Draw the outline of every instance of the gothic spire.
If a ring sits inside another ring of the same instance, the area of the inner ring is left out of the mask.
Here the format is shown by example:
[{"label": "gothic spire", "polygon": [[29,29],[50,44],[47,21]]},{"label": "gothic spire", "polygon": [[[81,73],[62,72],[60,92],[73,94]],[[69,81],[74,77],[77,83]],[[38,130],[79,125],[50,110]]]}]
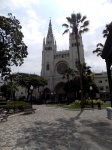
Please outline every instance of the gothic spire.
[{"label": "gothic spire", "polygon": [[53,38],[53,34],[52,29],[51,19],[50,18],[48,30],[47,38]]}]

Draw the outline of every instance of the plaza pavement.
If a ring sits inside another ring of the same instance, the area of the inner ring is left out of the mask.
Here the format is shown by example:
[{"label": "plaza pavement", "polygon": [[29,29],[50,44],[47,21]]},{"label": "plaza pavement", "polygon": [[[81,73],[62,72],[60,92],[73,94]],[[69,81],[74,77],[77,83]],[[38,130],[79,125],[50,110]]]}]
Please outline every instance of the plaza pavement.
[{"label": "plaza pavement", "polygon": [[20,114],[15,116],[13,115],[9,117],[7,122],[0,122],[0,150],[111,150],[112,148],[112,120],[108,120],[106,117],[106,111],[105,109],[99,110],[96,109],[92,110],[77,111],[64,109],[64,108],[43,105],[39,105],[37,106],[33,106],[37,109],[35,114],[24,115]]}]

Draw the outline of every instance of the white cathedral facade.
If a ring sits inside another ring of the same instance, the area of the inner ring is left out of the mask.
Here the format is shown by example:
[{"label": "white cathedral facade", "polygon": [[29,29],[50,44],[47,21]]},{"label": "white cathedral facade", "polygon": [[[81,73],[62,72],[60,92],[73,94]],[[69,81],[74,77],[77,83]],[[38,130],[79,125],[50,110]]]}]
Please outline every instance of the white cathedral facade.
[{"label": "white cathedral facade", "polygon": [[[60,96],[58,95],[62,95],[66,92],[64,92],[63,87],[65,83],[68,80],[61,78],[63,77],[62,73],[65,69],[70,68],[74,70],[78,70],[76,68],[76,62],[78,59],[77,49],[76,45],[75,36],[70,34],[69,35],[69,49],[67,50],[58,51],[57,48],[56,41],[54,38],[52,28],[51,20],[50,19],[48,30],[47,37],[43,39],[43,43],[42,58],[42,63],[41,76],[43,76],[48,81],[48,85],[46,85],[42,91],[46,98],[49,98],[49,95],[53,93],[54,94]],[[82,39],[80,35],[79,41],[79,45],[80,59],[81,63],[83,63],[85,62],[84,57],[84,51],[82,41]]]}]

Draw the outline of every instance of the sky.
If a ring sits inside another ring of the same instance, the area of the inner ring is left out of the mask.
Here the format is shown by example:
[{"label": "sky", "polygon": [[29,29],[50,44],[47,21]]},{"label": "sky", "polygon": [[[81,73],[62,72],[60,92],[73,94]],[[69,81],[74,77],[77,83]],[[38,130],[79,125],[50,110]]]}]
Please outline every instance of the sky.
[{"label": "sky", "polygon": [[12,13],[20,22],[22,26],[22,31],[24,35],[24,41],[25,43],[28,47],[28,51],[29,55],[25,58],[24,63],[21,67],[12,67],[12,72],[19,72],[34,73],[40,75],[41,70],[42,52],[42,48],[43,38],[47,36],[48,26],[50,18],[52,23],[53,33],[57,43],[57,49],[60,50],[65,50],[69,49],[69,38],[67,34],[66,35],[62,35],[64,29],[62,26],[63,23],[67,23],[66,21],[66,17],[71,16],[72,12],[78,13],[79,11],[82,15],[86,15],[88,20],[90,21],[89,30],[89,32],[82,35],[83,42],[84,48],[85,61],[89,67],[90,65],[93,72],[101,72],[106,70],[106,68],[105,61],[100,57],[95,56],[97,55],[92,53],[92,51],[96,49],[96,44],[100,43],[104,44],[106,39],[104,38],[103,37],[102,32],[105,28],[105,25],[110,23],[112,20],[112,0],[57,0],[0,0],[0,16],[6,16],[9,14],[7,13]]}]

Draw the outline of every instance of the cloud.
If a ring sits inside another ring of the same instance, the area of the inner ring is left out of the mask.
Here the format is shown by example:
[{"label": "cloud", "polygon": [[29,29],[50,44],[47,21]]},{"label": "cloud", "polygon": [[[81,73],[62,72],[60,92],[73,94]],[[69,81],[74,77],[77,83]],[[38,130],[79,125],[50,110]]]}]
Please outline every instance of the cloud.
[{"label": "cloud", "polygon": [[21,7],[26,8],[30,8],[33,6],[31,5],[35,5],[38,6],[39,2],[39,0],[6,0],[8,1],[3,3],[6,5],[8,5],[5,3],[8,3],[10,7],[12,4],[13,8],[12,6],[13,10],[15,8],[16,9],[23,8]]},{"label": "cloud", "polygon": [[22,66],[18,68],[14,67],[14,71],[32,72],[32,73],[36,72],[36,73],[40,74],[41,69],[42,47],[43,37],[47,35],[48,25],[50,16],[52,19],[53,31],[55,39],[56,39],[58,50],[69,49],[69,34],[63,35],[62,34],[64,30],[62,26],[63,23],[66,23],[66,17],[71,15],[73,11],[77,12],[81,12],[82,15],[87,15],[87,17],[90,21],[89,32],[83,35],[83,40],[85,56],[85,59],[88,65],[92,66],[92,69],[98,71],[102,70],[102,67],[104,71],[105,69],[105,63],[102,59],[97,57],[95,54],[93,56],[92,51],[96,48],[96,44],[100,42],[104,44],[105,40],[102,36],[102,31],[105,27],[105,25],[111,22],[112,6],[112,5],[111,1],[107,0],[96,0],[92,1],[88,0],[67,0],[63,2],[64,1],[56,0],[47,0],[49,1],[41,0],[10,0],[4,1],[6,0],[1,0],[0,7],[1,10],[0,15],[4,15],[5,17],[10,11],[14,15],[15,15],[17,19],[19,19],[22,26],[22,31],[24,35],[24,40],[27,46],[28,46],[28,50],[29,54],[27,58]]}]

